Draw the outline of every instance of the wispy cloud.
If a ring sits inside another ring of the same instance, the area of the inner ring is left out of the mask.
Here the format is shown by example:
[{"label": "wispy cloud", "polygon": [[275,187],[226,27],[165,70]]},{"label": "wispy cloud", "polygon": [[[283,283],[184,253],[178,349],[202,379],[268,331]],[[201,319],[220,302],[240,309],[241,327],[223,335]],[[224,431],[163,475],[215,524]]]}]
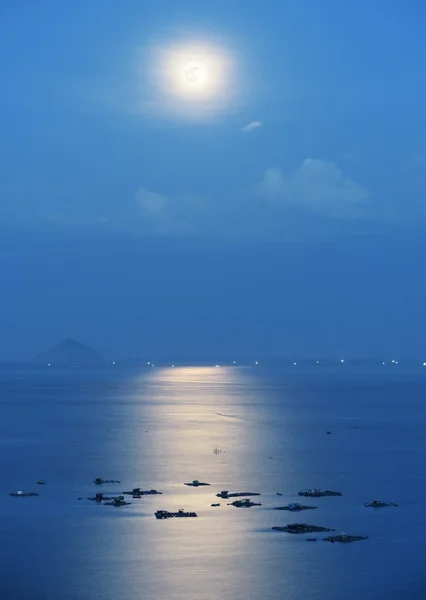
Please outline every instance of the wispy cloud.
[{"label": "wispy cloud", "polygon": [[258,128],[262,127],[262,122],[260,121],[252,121],[242,128],[240,131],[244,133],[248,133]]}]

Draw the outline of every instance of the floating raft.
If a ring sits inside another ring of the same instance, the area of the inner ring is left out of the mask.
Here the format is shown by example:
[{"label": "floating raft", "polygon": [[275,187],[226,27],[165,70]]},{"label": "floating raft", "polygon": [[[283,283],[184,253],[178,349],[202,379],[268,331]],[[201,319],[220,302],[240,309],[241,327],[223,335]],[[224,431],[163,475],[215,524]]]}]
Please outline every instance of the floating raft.
[{"label": "floating raft", "polygon": [[184,483],[184,485],[194,487],[206,486],[210,486],[210,484],[205,482],[200,482],[197,480],[193,480],[192,482]]},{"label": "floating raft", "polygon": [[248,499],[244,500],[237,500],[231,503],[228,503],[228,505],[237,507],[238,508],[248,508],[254,506],[261,506],[261,503],[257,503],[253,502]]},{"label": "floating raft", "polygon": [[142,490],[139,488],[134,488],[134,489],[130,491],[125,491],[121,493],[128,495],[132,495],[134,497],[138,497],[149,495],[160,495],[163,493],[153,489],[149,490]]},{"label": "floating raft", "polygon": [[94,482],[96,485],[107,484],[116,484],[120,483],[120,481],[112,479],[108,479],[96,478],[95,477]]},{"label": "floating raft", "polygon": [[100,503],[104,502],[105,501],[112,501],[117,499],[121,497],[122,499],[122,496],[116,497],[118,496],[110,497],[105,496],[101,493],[97,493],[94,497],[88,497],[87,499],[90,501],[94,501]]},{"label": "floating raft", "polygon": [[155,516],[157,519],[180,518],[193,518],[198,516],[195,512],[186,512],[182,509],[180,509],[176,512],[171,512],[163,510],[160,510],[155,512]]},{"label": "floating raft", "polygon": [[248,492],[239,492],[231,493],[225,490],[217,494],[216,495],[216,496],[224,499],[228,499],[234,497],[254,496],[258,496],[262,494],[258,493]]},{"label": "floating raft", "polygon": [[349,543],[364,540],[369,538],[365,536],[355,536],[343,534],[343,535],[330,536],[326,538],[323,538],[324,541],[332,542]]},{"label": "floating raft", "polygon": [[320,526],[312,525],[301,523],[297,523],[295,524],[289,524],[283,527],[279,527],[277,526],[272,528],[273,530],[278,531],[295,534],[311,533],[318,532],[326,532],[335,531],[335,529]]},{"label": "floating raft", "polygon": [[307,506],[296,503],[292,503],[285,506],[279,507],[275,507],[274,510],[285,510],[293,512],[297,512],[305,510],[317,509],[317,507],[315,506]]},{"label": "floating raft", "polygon": [[120,497],[113,498],[109,500],[104,500],[102,504],[110,506],[119,507],[126,506],[132,504],[129,502],[125,501],[123,496],[118,496]]},{"label": "floating raft", "polygon": [[307,497],[317,497],[338,496],[342,496],[342,493],[334,491],[326,490],[320,490],[316,488],[315,488],[304,491],[298,492],[299,497],[300,496]]},{"label": "floating raft", "polygon": [[396,507],[399,505],[395,503],[388,503],[380,501],[375,500],[367,504],[366,502],[364,505],[366,507],[371,507],[375,508],[388,507],[392,506]]},{"label": "floating raft", "polygon": [[30,492],[25,492],[22,490],[18,490],[15,492],[11,492],[9,495],[13,497],[32,497],[40,495],[38,493]]}]

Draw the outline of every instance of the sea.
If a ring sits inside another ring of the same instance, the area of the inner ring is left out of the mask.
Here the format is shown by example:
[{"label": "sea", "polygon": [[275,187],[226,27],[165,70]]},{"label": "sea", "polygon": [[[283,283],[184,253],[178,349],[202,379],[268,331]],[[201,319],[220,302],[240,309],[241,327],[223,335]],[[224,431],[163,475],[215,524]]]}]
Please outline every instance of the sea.
[{"label": "sea", "polygon": [[[398,369],[396,365],[373,369],[351,367],[291,369],[278,366],[116,367],[111,365],[96,369],[69,369],[5,367],[0,370],[0,599],[5,600],[375,600],[426,599],[426,562],[424,556],[426,537],[426,369]],[[321,540],[328,534],[292,535],[271,528],[297,522],[310,523],[369,538],[349,544],[331,543]],[[97,492],[114,495],[135,487],[160,490],[162,494],[130,500],[130,505],[118,508],[87,500]],[[216,497],[221,490],[258,492],[261,506],[239,509]],[[159,509],[196,511],[198,518],[157,520],[153,514]],[[343,496],[312,499],[300,498],[297,492],[312,487],[340,491]],[[273,509],[298,500],[319,508],[297,514]],[[368,508],[363,504],[374,499],[397,503],[398,507]],[[8,494],[19,489],[40,494],[35,497],[15,498]],[[95,477],[120,480],[117,484],[94,485]],[[211,485],[195,488],[183,485],[195,479]]]}]

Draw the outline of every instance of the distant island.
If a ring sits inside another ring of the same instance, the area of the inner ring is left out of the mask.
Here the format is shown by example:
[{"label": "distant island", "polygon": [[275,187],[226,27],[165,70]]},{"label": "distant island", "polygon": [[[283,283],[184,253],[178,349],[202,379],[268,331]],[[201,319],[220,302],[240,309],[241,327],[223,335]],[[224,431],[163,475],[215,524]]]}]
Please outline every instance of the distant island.
[{"label": "distant island", "polygon": [[101,354],[88,346],[71,339],[66,339],[61,342],[50,349],[34,357],[33,361],[37,363],[56,365],[90,365],[101,364],[105,362]]}]

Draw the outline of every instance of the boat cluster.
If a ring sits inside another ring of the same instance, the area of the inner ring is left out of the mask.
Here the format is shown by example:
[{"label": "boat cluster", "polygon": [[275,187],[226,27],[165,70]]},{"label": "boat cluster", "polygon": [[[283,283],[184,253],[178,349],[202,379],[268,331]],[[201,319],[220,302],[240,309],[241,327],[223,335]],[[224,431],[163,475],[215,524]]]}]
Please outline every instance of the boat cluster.
[{"label": "boat cluster", "polygon": [[[158,495],[163,493],[154,489],[146,490],[142,490],[139,486],[129,491],[123,491],[121,495],[115,496],[106,496],[102,493],[98,493],[93,497],[87,497],[88,500],[106,505],[118,507],[129,505],[132,503],[125,500],[125,495],[132,496],[133,499],[139,499],[145,496]],[[95,478],[94,482],[96,485],[99,480]],[[116,483],[118,481],[110,480]],[[107,481],[106,479],[101,481]]]},{"label": "boat cluster", "polygon": [[[336,531],[334,529],[303,523],[294,523],[283,526],[276,526],[272,528],[273,530],[293,534],[299,534]],[[318,498],[321,497],[342,496],[342,493],[333,491],[314,488],[308,490],[299,492],[298,496]],[[335,542],[348,543],[367,539],[367,536],[349,535],[345,533],[330,536],[321,539],[330,542]],[[275,510],[287,510],[291,512],[298,512],[304,510],[316,509],[316,506],[306,506],[296,503],[292,503],[285,506],[275,508]],[[376,500],[364,504],[365,507],[379,508],[398,505],[394,503],[389,503]],[[317,538],[307,538],[307,541],[317,541]]]},{"label": "boat cluster", "polygon": [[[119,507],[127,506],[132,503],[127,501],[125,496],[130,496],[134,499],[140,499],[145,496],[161,495],[163,493],[154,489],[143,490],[139,487],[135,487],[130,490],[124,491],[117,495],[105,495],[99,492],[87,500],[108,506]],[[226,490],[222,490],[215,495],[221,499],[237,499],[226,505],[238,508],[250,508],[254,506],[261,506],[261,502],[253,502],[250,497],[262,495],[256,492],[230,492]],[[334,532],[336,529],[304,523],[292,523],[282,526],[274,526],[271,530],[292,534],[303,534],[329,532]],[[175,512],[164,510],[157,510],[154,514],[157,519],[161,520],[173,518],[193,518],[198,516],[195,512],[187,512],[183,509],[179,509]],[[342,496],[341,492],[313,488],[298,492],[299,497],[316,498],[338,496]],[[321,538],[325,541],[347,543],[367,539],[365,536],[351,535],[342,532],[339,534]],[[294,512],[317,509],[317,506],[290,503],[284,506],[275,507],[274,510]],[[363,505],[366,507],[375,508],[398,506],[396,503],[374,500]],[[20,489],[9,494],[13,497],[26,497],[36,496],[40,495],[34,492],[26,492]],[[95,478],[93,482],[95,485],[108,484],[120,484],[119,480],[111,479]],[[183,485],[197,488],[203,486],[210,486],[209,483],[194,480]],[[220,507],[220,502],[211,503],[211,507]],[[37,480],[38,485],[46,484],[44,480]],[[306,541],[317,541],[317,537],[311,538]],[[283,495],[277,491],[277,495]]]}]

